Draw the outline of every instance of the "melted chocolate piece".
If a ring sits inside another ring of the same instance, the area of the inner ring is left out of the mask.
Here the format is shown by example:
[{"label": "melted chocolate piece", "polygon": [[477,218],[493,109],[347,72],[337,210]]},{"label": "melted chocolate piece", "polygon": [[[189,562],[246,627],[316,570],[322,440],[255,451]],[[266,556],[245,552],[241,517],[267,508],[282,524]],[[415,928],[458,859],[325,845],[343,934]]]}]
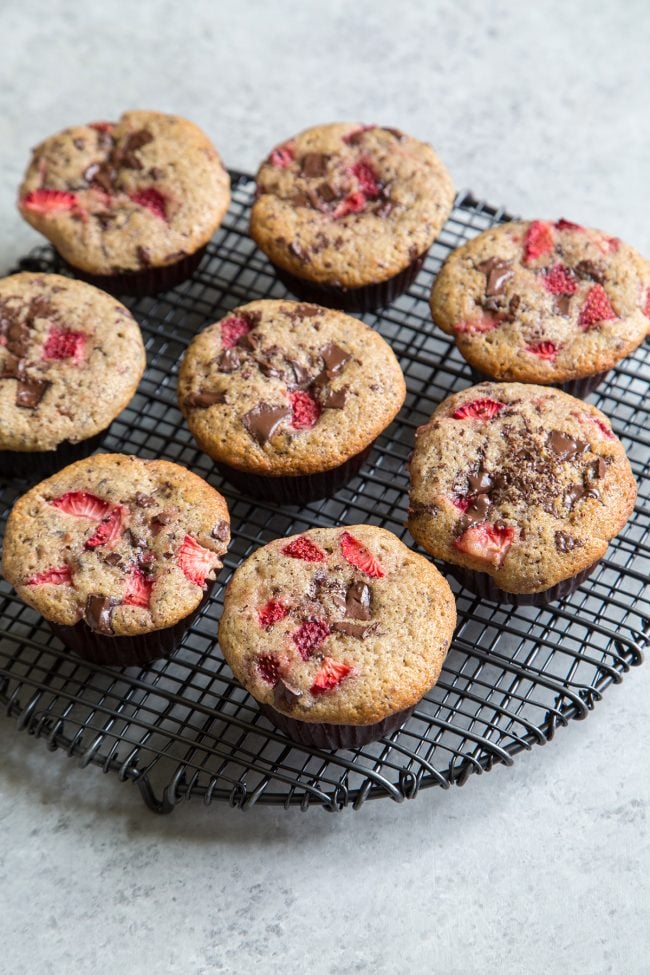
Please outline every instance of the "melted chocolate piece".
[{"label": "melted chocolate piece", "polygon": [[479,522],[485,520],[488,511],[491,506],[491,499],[487,494],[481,493],[472,498],[464,514],[466,519],[472,522]]},{"label": "melted chocolate piece", "polygon": [[367,624],[342,621],[340,622],[333,622],[331,628],[335,631],[340,633],[358,638],[363,640],[377,629],[377,622]]},{"label": "melted chocolate piece", "polygon": [[153,497],[142,492],[137,492],[135,496],[135,503],[137,507],[144,508],[148,508],[156,505],[156,501]]},{"label": "melted chocolate piece", "polygon": [[320,201],[326,205],[330,204],[338,200],[339,198],[336,192],[328,182],[323,182],[317,187],[315,191]]},{"label": "melted chocolate piece", "polygon": [[251,331],[243,335],[237,342],[237,346],[249,351],[254,352],[256,351],[257,346],[261,340],[260,336]]},{"label": "melted chocolate piece", "polygon": [[293,359],[286,359],[294,375],[295,383],[291,384],[300,387],[305,387],[309,385],[311,381],[311,373],[309,369]]},{"label": "melted chocolate piece", "polygon": [[553,307],[554,313],[562,317],[569,317],[570,311],[571,295],[559,294],[554,296]]},{"label": "melted chocolate piece", "polygon": [[330,342],[324,348],[320,350],[320,354],[323,360],[327,377],[330,379],[343,369],[344,366],[352,356],[334,343]]},{"label": "melted chocolate piece", "polygon": [[301,162],[301,175],[310,178],[315,178],[325,175],[329,158],[329,155],[321,153],[310,152],[305,155]]},{"label": "melted chocolate piece", "polygon": [[483,469],[479,469],[477,473],[468,477],[469,493],[476,494],[488,491],[492,485],[492,477],[488,472]]},{"label": "melted chocolate piece", "polygon": [[322,408],[329,409],[343,409],[347,399],[348,387],[344,387],[336,391],[329,389],[322,390],[319,396],[319,402]]},{"label": "melted chocolate piece", "polygon": [[244,359],[245,353],[241,350],[237,348],[227,348],[221,352],[217,359],[217,367],[219,372],[226,373],[231,373],[236,371],[240,366]]},{"label": "melted chocolate piece", "polygon": [[18,379],[15,402],[17,407],[29,409],[34,409],[39,405],[51,383],[45,380],[31,379],[25,376],[21,375]]},{"label": "melted chocolate piece", "polygon": [[295,207],[309,207],[313,206],[312,196],[303,190],[297,189],[291,197],[291,201]]},{"label": "melted chocolate piece", "polygon": [[290,408],[283,406],[276,406],[265,403],[260,403],[255,407],[248,411],[242,418],[243,425],[254,440],[263,445],[271,438],[282,420],[290,416]]},{"label": "melted chocolate piece", "polygon": [[11,356],[2,362],[2,371],[0,374],[0,379],[15,379],[23,373],[25,365],[25,361]]},{"label": "melted chocolate piece", "polygon": [[125,168],[138,169],[142,169],[142,163],[135,154],[138,150],[152,141],[154,137],[148,130],[142,129],[131,133],[127,136],[122,145],[115,153],[115,162]]},{"label": "melted chocolate piece", "polygon": [[289,252],[299,259],[303,263],[309,263],[309,255],[298,241],[292,241],[288,247]]},{"label": "melted chocolate piece", "polygon": [[185,405],[190,408],[194,408],[201,409],[210,407],[216,404],[221,404],[225,402],[225,393],[221,391],[199,390],[188,395],[185,400]]},{"label": "melted chocolate piece", "polygon": [[556,549],[562,553],[567,553],[577,547],[581,547],[583,543],[570,534],[560,531],[556,531],[554,537]]},{"label": "melted chocolate piece", "polygon": [[346,616],[350,617],[357,620],[367,620],[371,618],[371,592],[369,587],[365,582],[359,581],[354,581],[348,587],[345,600]]},{"label": "melted chocolate piece", "polygon": [[596,480],[603,479],[606,473],[607,465],[603,457],[598,457],[596,461],[595,460],[589,473],[590,478]]},{"label": "melted chocolate piece", "polygon": [[589,498],[600,499],[600,494],[596,488],[590,487],[586,487],[580,484],[572,484],[569,488],[564,497],[565,504],[570,510],[574,508],[575,503],[585,497]]},{"label": "melted chocolate piece", "polygon": [[514,274],[510,261],[505,261],[496,257],[492,257],[482,262],[477,266],[479,270],[486,274],[486,283],[485,294],[489,297],[501,295],[505,288],[505,284]]},{"label": "melted chocolate piece", "polygon": [[229,537],[229,527],[227,522],[221,519],[213,528],[211,532],[211,537],[223,542],[227,541]]},{"label": "melted chocolate piece", "polygon": [[113,635],[113,631],[111,621],[112,611],[117,602],[114,598],[96,594],[92,594],[87,597],[84,613],[84,618],[87,624],[93,631],[103,635]]},{"label": "melted chocolate piece", "polygon": [[589,260],[582,260],[573,268],[577,276],[583,280],[592,280],[602,284],[605,277],[605,269],[602,264]]},{"label": "melted chocolate piece", "polygon": [[560,460],[573,460],[584,452],[588,447],[587,443],[574,439],[569,435],[557,430],[552,430],[548,438],[548,443],[550,447]]},{"label": "melted chocolate piece", "polygon": [[292,687],[283,680],[279,679],[274,688],[274,701],[278,708],[286,710],[292,710],[303,693],[296,688]]},{"label": "melted chocolate piece", "polygon": [[108,159],[101,164],[93,174],[91,182],[98,186],[107,193],[111,194],[114,190],[117,173],[113,164]]},{"label": "melted chocolate piece", "polygon": [[[336,580],[329,579],[325,577],[317,577],[314,581],[311,594],[328,613],[328,600],[332,603],[335,608],[344,612],[346,608],[346,590],[344,584]],[[311,615],[318,616],[320,608],[312,608],[310,612],[308,604],[305,611],[307,616]]]}]

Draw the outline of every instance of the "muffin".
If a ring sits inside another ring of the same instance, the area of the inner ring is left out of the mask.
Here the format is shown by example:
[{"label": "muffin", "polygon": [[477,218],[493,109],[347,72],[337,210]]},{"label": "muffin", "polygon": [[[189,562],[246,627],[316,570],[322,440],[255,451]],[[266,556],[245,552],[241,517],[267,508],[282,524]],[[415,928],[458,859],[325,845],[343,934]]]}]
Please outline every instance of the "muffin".
[{"label": "muffin", "polygon": [[460,352],[476,372],[474,377],[557,385],[575,395],[586,395],[600,383],[609,369],[639,346],[650,330],[650,264],[630,246],[601,232],[561,220],[551,223],[541,221],[507,223],[486,231],[450,254],[434,284],[431,296],[431,310],[435,323],[454,338]]},{"label": "muffin", "polygon": [[51,241],[61,256],[81,277],[113,293],[142,295],[167,290],[191,275],[200,262],[204,248],[221,223],[230,203],[230,180],[212,143],[196,125],[182,118],[152,111],[129,111],[116,122],[93,123],[66,129],[40,143],[35,149],[20,190],[18,206],[24,218]]},{"label": "muffin", "polygon": [[259,300],[240,307],[195,337],[183,358],[178,388],[180,407],[200,448],[213,459],[224,476],[247,494],[280,502],[297,503],[331,495],[359,469],[376,437],[391,423],[405,400],[405,384],[399,364],[388,344],[368,326],[342,313],[307,304],[285,301]]},{"label": "muffin", "polygon": [[129,311],[113,298],[91,286],[59,275],[23,273],[0,279],[0,474],[4,476],[25,475],[46,475],[91,453],[99,444],[111,422],[130,403],[147,363],[140,329]]},{"label": "muffin", "polygon": [[279,277],[297,297],[346,310],[367,311],[389,304],[412,283],[452,208],[455,193],[448,173],[431,147],[393,128],[345,123],[313,126],[272,151],[257,173],[257,197],[251,212],[250,234],[275,267]]},{"label": "muffin", "polygon": [[541,604],[568,594],[588,576],[606,552],[609,541],[624,527],[634,507],[637,487],[624,449],[603,413],[559,390],[536,385],[484,383],[451,396],[440,404],[427,424],[417,430],[415,448],[410,465],[411,488],[408,526],[413,537],[432,555],[448,562],[450,571],[467,588],[485,598],[504,602]]},{"label": "muffin", "polygon": [[426,692],[436,683],[452,638],[456,620],[455,603],[447,582],[428,560],[412,552],[390,532],[367,524],[340,528],[322,528],[272,542],[259,549],[238,568],[227,588],[219,632],[220,647],[236,678],[257,699],[266,715],[293,739],[305,745],[324,748],[354,748],[388,734],[400,726]]},{"label": "muffin", "polygon": [[58,637],[74,652],[92,663],[122,666],[141,665],[172,653],[208,595],[229,541],[229,516],[224,498],[196,475],[173,463],[117,454],[103,454],[77,462],[34,487],[16,502],[7,523],[1,572],[22,599],[45,617]]}]

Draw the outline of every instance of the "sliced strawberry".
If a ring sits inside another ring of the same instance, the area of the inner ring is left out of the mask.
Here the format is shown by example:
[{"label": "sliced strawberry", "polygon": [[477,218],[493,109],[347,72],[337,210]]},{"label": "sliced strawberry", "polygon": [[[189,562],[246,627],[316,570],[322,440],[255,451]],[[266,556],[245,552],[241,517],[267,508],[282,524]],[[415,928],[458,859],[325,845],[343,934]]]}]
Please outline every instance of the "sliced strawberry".
[{"label": "sliced strawberry", "polygon": [[544,255],[554,250],[554,243],[552,229],[550,224],[542,221],[532,221],[526,232],[524,240],[524,263],[529,264]]},{"label": "sliced strawberry", "polygon": [[451,416],[454,419],[465,419],[469,418],[473,419],[488,420],[494,418],[506,405],[502,403],[488,398],[480,398],[468,403],[464,404],[456,409]]},{"label": "sliced strawberry", "polygon": [[115,505],[103,519],[98,526],[94,534],[86,540],[85,545],[86,550],[102,546],[109,548],[113,548],[121,536],[123,530],[127,512],[127,509],[121,505]]},{"label": "sliced strawberry", "polygon": [[648,287],[646,291],[645,298],[645,303],[643,308],[643,312],[646,317],[650,318],[650,287]]},{"label": "sliced strawberry", "polygon": [[499,319],[489,313],[485,313],[475,318],[460,322],[454,325],[454,331],[457,333],[482,334],[496,329],[500,324]]},{"label": "sliced strawberry", "polygon": [[282,548],[282,553],[290,557],[310,562],[320,562],[326,559],[325,553],[318,548],[312,541],[304,536],[300,536],[293,539],[289,544]]},{"label": "sliced strawberry", "polygon": [[330,633],[330,626],[325,620],[307,620],[301,624],[300,628],[292,634],[292,639],[298,650],[303,660],[308,660],[312,655],[321,645]]},{"label": "sliced strawberry", "polygon": [[220,323],[220,327],[222,347],[225,349],[234,347],[242,337],[251,331],[251,325],[243,316],[237,315],[231,315],[226,318]]},{"label": "sliced strawberry", "polygon": [[468,497],[456,497],[451,499],[453,505],[457,508],[462,512],[465,512],[471,503],[471,499]]},{"label": "sliced strawberry", "polygon": [[557,230],[562,231],[583,231],[584,229],[582,226],[570,221],[563,218],[561,218],[555,222],[554,226]]},{"label": "sliced strawberry", "polygon": [[127,585],[123,601],[123,605],[131,605],[148,608],[150,601],[154,581],[146,576],[140,569],[133,568],[127,580]]},{"label": "sliced strawberry", "polygon": [[256,662],[260,675],[266,682],[275,686],[280,679],[282,671],[281,662],[278,657],[270,653],[259,655]]},{"label": "sliced strawberry", "polygon": [[574,294],[578,287],[577,282],[570,268],[565,265],[557,264],[546,272],[543,278],[543,282],[546,290],[553,294],[558,294],[569,295]]},{"label": "sliced strawberry", "polygon": [[588,291],[583,305],[579,314],[578,324],[585,331],[603,321],[612,320],[617,317],[606,291],[601,284],[594,284]]},{"label": "sliced strawberry", "polygon": [[221,564],[217,555],[201,545],[188,535],[186,535],[178,551],[177,558],[178,565],[189,580],[197,585],[205,588],[206,577]]},{"label": "sliced strawberry", "polygon": [[69,566],[63,566],[58,568],[52,568],[36,574],[26,581],[25,585],[40,585],[44,584],[61,585],[72,585],[72,574]]},{"label": "sliced strawberry", "polygon": [[454,545],[462,552],[478,560],[497,566],[501,565],[514,539],[515,529],[509,526],[499,526],[483,523],[469,528],[458,538],[454,540]]},{"label": "sliced strawberry", "polygon": [[346,144],[354,144],[362,133],[376,128],[376,126],[372,124],[364,124],[356,127],[342,137],[342,141]]},{"label": "sliced strawberry", "polygon": [[73,331],[52,327],[47,336],[43,349],[43,357],[47,360],[56,360],[73,359],[76,365],[83,361],[87,335],[82,332]]},{"label": "sliced strawberry", "polygon": [[20,204],[23,209],[46,215],[57,212],[71,211],[78,208],[78,199],[75,193],[66,191],[47,189],[38,189],[29,192],[23,197]]},{"label": "sliced strawberry", "polygon": [[352,166],[350,171],[358,181],[360,185],[360,190],[366,198],[371,199],[378,197],[381,191],[381,185],[370,163],[366,160],[360,160]]},{"label": "sliced strawberry", "polygon": [[537,356],[543,360],[554,361],[557,355],[558,350],[558,346],[554,343],[550,341],[542,341],[534,345],[527,346],[526,351]]},{"label": "sliced strawberry", "polygon": [[367,547],[356,538],[345,530],[340,537],[340,546],[342,555],[348,563],[359,569],[369,576],[375,578],[380,578],[385,575],[385,571],[374,555],[369,551]]},{"label": "sliced strawberry", "polygon": [[268,630],[277,622],[285,618],[289,611],[288,607],[278,600],[270,599],[267,603],[258,610],[258,620],[261,627]]},{"label": "sliced strawberry", "polygon": [[131,201],[137,205],[147,209],[156,217],[163,220],[167,220],[167,203],[166,199],[160,191],[152,187],[140,190],[130,195]]},{"label": "sliced strawberry", "polygon": [[102,132],[112,132],[115,127],[115,123],[112,122],[102,121],[97,122],[89,123],[89,127],[97,131]]},{"label": "sliced strawberry", "polygon": [[345,198],[339,202],[333,212],[333,219],[339,219],[353,213],[360,212],[364,210],[366,203],[366,198],[363,192],[359,191],[350,194]]},{"label": "sliced strawberry", "polygon": [[49,504],[72,516],[88,518],[92,520],[99,521],[107,515],[111,507],[109,503],[88,492],[69,492],[49,502]]},{"label": "sliced strawberry", "polygon": [[316,674],[310,690],[313,695],[317,696],[335,688],[352,672],[352,666],[343,662],[334,660],[333,658],[325,657],[321,666]]},{"label": "sliced strawberry", "polygon": [[616,253],[620,248],[621,241],[618,237],[608,236],[604,236],[603,241],[603,249],[605,253]]},{"label": "sliced strawberry", "polygon": [[289,394],[292,410],[292,418],[291,422],[294,429],[309,429],[315,426],[321,414],[321,409],[318,403],[305,391],[297,391]]},{"label": "sliced strawberry", "polygon": [[576,415],[581,423],[585,423],[595,425],[607,439],[614,439],[615,435],[609,426],[602,420],[587,413],[580,412],[572,415]]},{"label": "sliced strawberry", "polygon": [[295,155],[295,149],[294,144],[290,142],[275,148],[269,156],[268,161],[271,165],[277,168],[287,168],[293,162]]}]

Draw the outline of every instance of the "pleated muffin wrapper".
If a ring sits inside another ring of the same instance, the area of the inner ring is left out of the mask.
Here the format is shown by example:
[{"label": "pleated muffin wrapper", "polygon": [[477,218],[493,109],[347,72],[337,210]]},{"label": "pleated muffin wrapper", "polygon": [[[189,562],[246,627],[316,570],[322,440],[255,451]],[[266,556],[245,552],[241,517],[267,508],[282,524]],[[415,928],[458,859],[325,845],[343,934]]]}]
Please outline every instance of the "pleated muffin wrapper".
[{"label": "pleated muffin wrapper", "polygon": [[356,475],[371,452],[373,443],[363,450],[335,468],[309,475],[283,476],[276,477],[252,474],[215,461],[216,467],[225,479],[243,493],[257,499],[273,502],[279,504],[302,504],[312,501],[331,497],[355,475]]},{"label": "pleated muffin wrapper", "polygon": [[[562,383],[552,384],[546,384],[553,388],[559,389],[578,398],[584,398],[592,392],[598,389],[610,373],[610,369],[588,376],[567,381]],[[470,366],[472,378],[475,383],[488,381],[493,382],[502,382],[507,380],[500,380],[494,379]]]},{"label": "pleated muffin wrapper", "polygon": [[168,291],[175,287],[192,276],[200,264],[206,250],[205,246],[191,254],[185,256],[175,263],[158,267],[152,266],[137,271],[117,273],[112,275],[93,275],[65,262],[77,278],[100,289],[116,296],[124,295],[138,297],[148,296]]},{"label": "pleated muffin wrapper", "polygon": [[299,277],[271,262],[279,279],[294,295],[302,300],[328,307],[351,312],[369,312],[388,306],[400,296],[414,281],[422,266],[428,249],[400,272],[385,281],[354,288],[345,288],[313,282]]},{"label": "pleated muffin wrapper", "polygon": [[363,726],[339,724],[311,723],[290,718],[269,705],[260,704],[260,710],[276,727],[298,744],[325,750],[354,749],[378,740],[399,729],[414,711],[415,706],[389,716],[380,722]]},{"label": "pleated muffin wrapper", "polygon": [[49,451],[26,451],[0,450],[0,476],[7,478],[19,477],[24,478],[37,477],[42,478],[53,474],[65,467],[92,454],[101,444],[108,431],[108,428],[89,438],[75,443],[67,441],[62,442],[56,449]]},{"label": "pleated muffin wrapper", "polygon": [[197,608],[190,614],[169,627],[142,634],[131,636],[108,636],[91,629],[83,619],[73,625],[63,625],[48,621],[53,632],[66,646],[82,659],[94,664],[121,667],[137,666],[143,667],[158,659],[170,657],[179,647],[186,631],[204,607],[215,584],[213,581],[208,586]]},{"label": "pleated muffin wrapper", "polygon": [[576,589],[594,572],[600,561],[600,558],[580,572],[573,576],[561,581],[548,589],[538,593],[520,594],[511,593],[499,588],[489,574],[475,571],[446,562],[446,571],[456,579],[462,586],[481,598],[491,602],[504,603],[516,606],[530,605],[537,606],[543,606],[566,597]]}]

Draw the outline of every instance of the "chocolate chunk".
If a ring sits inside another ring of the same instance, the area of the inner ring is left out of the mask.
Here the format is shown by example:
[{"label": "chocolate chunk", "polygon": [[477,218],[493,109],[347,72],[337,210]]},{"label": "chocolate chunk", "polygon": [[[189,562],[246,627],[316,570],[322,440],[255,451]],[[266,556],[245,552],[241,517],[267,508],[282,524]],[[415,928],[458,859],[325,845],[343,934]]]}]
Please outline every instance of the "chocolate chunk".
[{"label": "chocolate chunk", "polygon": [[127,528],[125,535],[126,538],[133,548],[145,548],[147,543],[145,539],[141,536],[137,535],[135,531],[131,528]]},{"label": "chocolate chunk", "polygon": [[31,379],[25,376],[21,376],[18,380],[16,392],[15,403],[17,407],[29,409],[34,409],[39,405],[51,383],[45,380]]},{"label": "chocolate chunk", "polygon": [[219,372],[226,373],[234,373],[240,366],[246,354],[241,350],[235,347],[226,349],[221,352],[217,359],[217,367]]},{"label": "chocolate chunk", "polygon": [[553,308],[554,313],[562,317],[568,317],[570,313],[571,296],[564,294],[554,295]]},{"label": "chocolate chunk", "polygon": [[25,366],[25,361],[21,359],[17,359],[11,355],[2,362],[2,370],[0,373],[0,379],[14,379],[19,377],[23,373]]},{"label": "chocolate chunk", "polygon": [[469,493],[474,494],[488,491],[492,485],[492,477],[488,472],[481,468],[476,474],[470,475],[468,479]]},{"label": "chocolate chunk", "polygon": [[312,178],[323,176],[326,172],[329,155],[321,153],[309,152],[301,159],[301,176]]},{"label": "chocolate chunk", "polygon": [[227,522],[221,519],[213,528],[211,532],[211,537],[223,542],[227,541],[229,537],[229,527]]},{"label": "chocolate chunk", "polygon": [[137,492],[135,496],[135,503],[137,507],[144,508],[148,508],[156,505],[156,501],[153,497],[142,492]]},{"label": "chocolate chunk", "polygon": [[508,310],[508,320],[511,320],[515,317],[521,303],[521,296],[518,294],[514,294],[510,299]]},{"label": "chocolate chunk", "polygon": [[489,297],[496,296],[502,294],[505,288],[505,284],[513,275],[512,265],[510,261],[506,261],[495,257],[493,257],[478,264],[478,269],[487,275],[485,294]]},{"label": "chocolate chunk", "polygon": [[591,473],[591,478],[596,480],[603,479],[605,475],[607,467],[606,463],[603,457],[598,457],[598,459],[593,463]]},{"label": "chocolate chunk", "polygon": [[198,390],[200,391],[190,393],[185,399],[185,405],[190,408],[195,408],[200,409],[207,408],[216,404],[221,404],[225,402],[225,393],[222,391]]},{"label": "chocolate chunk", "polygon": [[363,640],[377,629],[377,622],[365,624],[343,621],[332,623],[332,630],[340,633],[358,638]]},{"label": "chocolate chunk", "polygon": [[320,354],[323,360],[327,377],[331,378],[343,369],[344,366],[352,356],[334,343],[330,342],[325,347],[320,350]]},{"label": "chocolate chunk", "polygon": [[115,163],[125,168],[142,169],[142,163],[135,153],[145,145],[153,141],[153,136],[148,130],[142,129],[129,134],[115,153]]},{"label": "chocolate chunk", "polygon": [[583,543],[566,532],[558,531],[554,535],[556,549],[561,553],[565,553],[569,552],[575,548],[582,546]]},{"label": "chocolate chunk", "polygon": [[354,619],[361,620],[367,620],[371,618],[371,592],[369,587],[365,582],[359,581],[354,581],[349,585],[346,595],[346,615]]},{"label": "chocolate chunk", "polygon": [[315,191],[320,201],[326,205],[334,202],[339,199],[338,195],[329,182],[324,182],[319,184]]},{"label": "chocolate chunk", "polygon": [[465,512],[465,518],[472,522],[479,522],[484,520],[488,511],[491,506],[491,501],[489,496],[485,493],[481,493],[472,498]]},{"label": "chocolate chunk", "polygon": [[111,194],[114,190],[117,173],[115,168],[108,159],[100,165],[92,177],[92,183],[99,186],[107,193]]},{"label": "chocolate chunk", "polygon": [[84,619],[91,630],[103,635],[113,635],[111,620],[113,607],[115,606],[117,601],[113,598],[97,594],[92,594],[87,596],[84,612]]},{"label": "chocolate chunk", "polygon": [[344,387],[339,390],[334,391],[328,388],[321,390],[319,397],[320,406],[326,409],[343,409],[347,399],[348,387]]},{"label": "chocolate chunk", "polygon": [[343,139],[348,145],[354,146],[359,145],[367,131],[376,128],[375,126],[362,126],[362,127],[344,136]]},{"label": "chocolate chunk", "polygon": [[605,269],[602,264],[589,260],[582,260],[573,268],[577,276],[583,280],[592,280],[602,284],[605,277]]},{"label": "chocolate chunk", "polygon": [[[345,586],[341,581],[323,577],[317,577],[314,581],[311,593],[313,597],[327,613],[329,609],[329,601],[337,609],[345,613],[346,605],[346,590]],[[307,604],[304,609],[305,616],[320,616],[320,607],[311,607]]]},{"label": "chocolate chunk", "polygon": [[308,263],[310,260],[308,252],[307,252],[299,241],[292,241],[288,247],[289,252],[299,259],[303,263]]},{"label": "chocolate chunk", "polygon": [[149,250],[145,247],[139,244],[136,249],[136,253],[139,264],[143,267],[149,267],[151,264],[151,256]]},{"label": "chocolate chunk", "polygon": [[292,710],[303,693],[298,689],[289,685],[284,680],[279,679],[274,688],[274,702],[278,708],[286,710]]},{"label": "chocolate chunk", "polygon": [[580,484],[575,484],[570,486],[564,497],[565,504],[570,510],[574,507],[575,503],[583,498],[585,494],[585,488]]},{"label": "chocolate chunk", "polygon": [[560,460],[573,460],[585,451],[588,447],[587,443],[574,439],[569,435],[557,430],[552,430],[548,438],[548,443],[550,447]]},{"label": "chocolate chunk", "polygon": [[298,303],[287,312],[288,316],[292,319],[301,319],[309,317],[320,317],[324,312],[321,307],[314,305],[302,303]]},{"label": "chocolate chunk", "polygon": [[9,325],[6,331],[6,345],[10,352],[17,357],[21,358],[27,355],[31,342],[31,332],[29,327],[26,322],[21,322],[15,319],[9,323]]},{"label": "chocolate chunk", "polygon": [[261,336],[251,331],[241,336],[237,343],[237,346],[246,350],[253,352],[255,352],[257,347],[261,340]]},{"label": "chocolate chunk", "polygon": [[291,197],[291,201],[295,207],[313,207],[313,200],[311,195],[302,190],[299,189],[295,191]]},{"label": "chocolate chunk", "polygon": [[286,406],[276,406],[262,402],[247,412],[242,418],[243,425],[249,433],[260,445],[264,445],[273,435],[282,420],[288,417],[291,411]]},{"label": "chocolate chunk", "polygon": [[122,565],[122,559],[118,552],[112,552],[103,557],[103,561],[107,564],[116,567]]},{"label": "chocolate chunk", "polygon": [[294,380],[291,384],[300,387],[304,387],[309,385],[311,381],[311,371],[300,363],[294,359],[288,358],[287,362],[293,372]]}]

